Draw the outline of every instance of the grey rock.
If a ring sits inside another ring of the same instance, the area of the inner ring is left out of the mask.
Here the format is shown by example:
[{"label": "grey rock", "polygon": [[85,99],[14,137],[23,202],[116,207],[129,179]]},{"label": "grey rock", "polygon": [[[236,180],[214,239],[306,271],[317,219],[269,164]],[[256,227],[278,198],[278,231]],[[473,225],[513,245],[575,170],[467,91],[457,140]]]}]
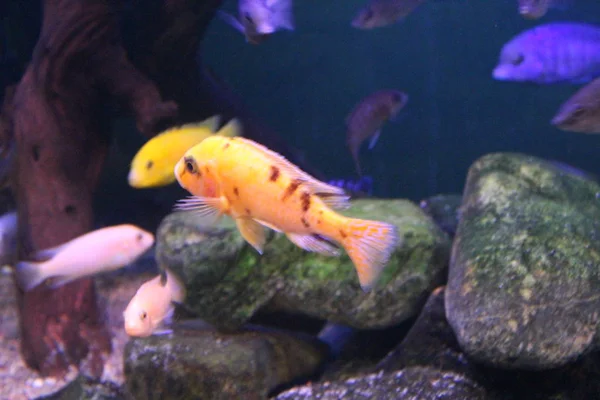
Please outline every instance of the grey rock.
[{"label": "grey rock", "polygon": [[76,379],[60,390],[50,395],[39,397],[35,400],[126,400],[125,394],[123,392],[119,387],[111,383],[98,381],[87,377],[83,375],[79,375]]},{"label": "grey rock", "polygon": [[422,209],[436,222],[441,229],[452,237],[455,235],[460,216],[460,208],[462,201],[462,195],[458,194],[440,194],[422,200],[419,204]]},{"label": "grey rock", "polygon": [[401,370],[408,367],[419,366],[430,367],[446,371],[450,371],[473,377],[474,368],[468,361],[463,353],[445,316],[444,299],[445,287],[439,287],[431,295],[411,329],[401,343],[376,366],[376,370],[381,370],[385,372],[391,372]]},{"label": "grey rock", "polygon": [[289,241],[284,235],[277,234],[266,244],[263,256],[247,245],[231,222],[226,220],[218,226],[208,226],[191,213],[176,213],[166,217],[158,230],[156,255],[160,265],[168,267],[185,282],[187,291],[186,305],[203,319],[221,329],[236,329],[251,318],[260,309],[267,306],[270,311],[283,311],[310,316],[362,329],[383,328],[397,324],[417,314],[431,290],[441,283],[449,255],[450,240],[419,207],[409,201],[365,199],[354,201],[350,210],[343,211],[346,215],[390,222],[398,227],[403,241],[394,252],[375,289],[367,294],[360,288],[354,267],[348,256],[330,257],[302,250]]},{"label": "grey rock", "polygon": [[125,351],[125,364],[126,384],[128,391],[134,399],[144,400],[229,399],[265,399],[270,391],[283,384],[288,383],[298,378],[312,375],[327,356],[326,346],[314,340],[310,340],[284,333],[274,331],[248,330],[234,334],[225,334],[209,329],[200,330],[176,329],[173,334],[133,339],[127,345]]},{"label": "grey rock", "polygon": [[475,162],[470,168],[461,211],[461,217],[453,248],[446,297],[446,315],[463,350],[474,359],[493,366],[509,368],[545,369],[561,366],[596,348],[598,342],[600,295],[600,186],[595,182],[567,172],[543,160],[524,154],[489,154]]},{"label": "grey rock", "polygon": [[300,400],[304,399],[335,400],[360,400],[367,399],[388,400],[420,399],[453,400],[489,400],[485,390],[480,385],[465,377],[455,373],[438,371],[434,369],[413,367],[401,371],[389,373],[379,373],[353,378],[340,382],[328,382],[293,388],[278,395],[275,400]]}]

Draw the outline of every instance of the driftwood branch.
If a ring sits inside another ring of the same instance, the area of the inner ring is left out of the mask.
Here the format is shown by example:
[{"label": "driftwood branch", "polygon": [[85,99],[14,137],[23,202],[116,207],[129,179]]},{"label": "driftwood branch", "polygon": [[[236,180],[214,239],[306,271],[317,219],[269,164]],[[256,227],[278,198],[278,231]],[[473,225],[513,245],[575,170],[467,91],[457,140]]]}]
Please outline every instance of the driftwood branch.
[{"label": "driftwood branch", "polygon": [[[107,0],[45,0],[42,30],[31,61],[14,94],[11,124],[16,148],[16,176],[14,190],[18,205],[20,254],[24,259],[33,252],[65,242],[92,229],[93,223],[92,199],[108,148],[107,104],[112,95],[118,97],[132,109],[141,131],[151,136],[162,119],[174,117],[176,110],[175,103],[162,101],[158,90],[151,81],[129,63],[122,47],[115,14]],[[87,356],[88,374],[99,376],[103,368],[103,354],[111,350],[110,338],[96,301],[96,292],[91,279],[82,279],[53,290],[41,286],[29,292],[19,294],[20,322],[22,337],[21,351],[27,363],[45,375],[64,373],[70,365],[78,365]]]}]

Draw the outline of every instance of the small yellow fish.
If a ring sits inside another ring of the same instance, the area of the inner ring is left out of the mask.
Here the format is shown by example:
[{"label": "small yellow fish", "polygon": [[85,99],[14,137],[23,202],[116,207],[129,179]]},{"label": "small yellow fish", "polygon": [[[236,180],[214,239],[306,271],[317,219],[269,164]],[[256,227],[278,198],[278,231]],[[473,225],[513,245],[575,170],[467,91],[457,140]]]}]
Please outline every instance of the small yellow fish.
[{"label": "small yellow fish", "polygon": [[17,280],[22,288],[27,291],[39,285],[47,278],[52,278],[52,283],[48,286],[55,288],[82,277],[117,269],[133,262],[154,244],[154,235],[130,224],[123,224],[104,228],[87,233],[59,246],[41,251],[36,254],[36,259],[47,259],[47,261],[39,262],[18,262],[16,268]]},{"label": "small yellow fish", "polygon": [[358,175],[362,177],[362,172],[359,161],[359,153],[361,144],[367,139],[370,139],[369,146],[371,150],[379,138],[383,124],[389,120],[394,119],[399,112],[407,103],[409,98],[407,94],[397,90],[385,89],[373,93],[362,100],[354,108],[347,117],[345,121],[347,127],[346,138],[346,142],[354,162]]},{"label": "small yellow fish", "polygon": [[231,216],[236,222],[242,236],[261,254],[266,241],[265,226],[284,233],[295,244],[303,249],[329,255],[338,255],[339,251],[330,241],[340,244],[347,252],[356,268],[361,286],[367,291],[373,286],[398,242],[398,234],[395,226],[387,223],[349,218],[334,211],[329,207],[342,208],[348,206],[348,198],[342,189],[319,181],[301,170],[280,155],[255,142],[241,137],[231,138],[212,136],[187,151],[175,168],[175,175],[180,185],[194,195],[180,203],[178,208],[182,210],[195,210],[216,219],[223,214]]},{"label": "small yellow fish", "polygon": [[210,136],[214,134],[228,136],[237,136],[241,130],[239,122],[234,119],[217,131],[220,116],[214,116],[198,124],[188,124],[167,130],[159,134],[145,143],[132,160],[130,171],[128,177],[129,185],[135,188],[146,188],[164,186],[175,182],[173,171],[174,166],[188,149]]},{"label": "small yellow fish", "polygon": [[142,284],[126,308],[123,314],[124,318],[124,327],[125,331],[129,336],[142,337],[146,337],[156,333],[165,333],[169,330],[161,329],[171,321],[174,310],[174,303],[180,303],[184,301],[185,295],[185,290],[183,286],[175,276],[167,270],[165,270],[165,276],[160,275]]}]

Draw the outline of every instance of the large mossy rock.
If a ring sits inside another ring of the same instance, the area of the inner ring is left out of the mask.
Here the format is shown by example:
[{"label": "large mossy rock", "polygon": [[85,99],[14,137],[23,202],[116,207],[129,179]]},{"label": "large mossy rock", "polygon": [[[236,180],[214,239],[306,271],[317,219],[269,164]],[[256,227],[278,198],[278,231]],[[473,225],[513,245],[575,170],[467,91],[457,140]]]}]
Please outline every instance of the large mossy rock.
[{"label": "large mossy rock", "polygon": [[311,377],[328,355],[327,347],[316,340],[274,331],[246,331],[233,334],[225,334],[210,330],[176,330],[174,334],[133,339],[126,345],[124,357],[125,361],[126,386],[132,398],[142,400],[246,399],[265,399],[273,389],[297,379]]},{"label": "large mossy rock", "polygon": [[518,154],[490,154],[476,161],[470,169],[461,210],[461,217],[453,248],[446,297],[446,315],[463,350],[474,359],[494,366],[544,369],[560,366],[597,347],[600,311],[600,187],[597,183],[537,158]]},{"label": "large mossy rock", "polygon": [[366,199],[352,202],[352,207],[343,213],[349,216],[391,222],[399,228],[401,240],[373,291],[366,293],[360,288],[353,264],[345,253],[339,257],[329,257],[305,251],[297,247],[281,234],[274,234],[261,256],[243,240],[230,220],[213,227],[205,225],[191,213],[175,213],[166,217],[159,228],[157,236],[157,258],[160,265],[169,268],[185,282],[188,295],[185,304],[208,322],[223,329],[235,329],[252,317],[259,308],[268,304],[270,310],[280,310],[303,314],[344,324],[357,328],[380,328],[396,324],[417,314],[428,295],[443,279],[443,273],[448,261],[450,243],[448,238],[420,208],[411,202],[402,200],[380,200]]}]

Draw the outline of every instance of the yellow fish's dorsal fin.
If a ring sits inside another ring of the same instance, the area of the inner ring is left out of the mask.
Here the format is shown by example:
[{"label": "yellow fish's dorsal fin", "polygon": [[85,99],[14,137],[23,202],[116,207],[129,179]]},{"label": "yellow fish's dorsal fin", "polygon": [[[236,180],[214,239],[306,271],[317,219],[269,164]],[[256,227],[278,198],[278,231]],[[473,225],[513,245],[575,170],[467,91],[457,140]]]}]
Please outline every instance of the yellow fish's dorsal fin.
[{"label": "yellow fish's dorsal fin", "polygon": [[227,137],[231,137],[240,136],[242,131],[242,123],[236,118],[232,118],[227,124],[222,127],[218,131],[214,131],[216,134]]},{"label": "yellow fish's dorsal fin", "polygon": [[200,122],[195,123],[191,123],[185,124],[174,129],[206,128],[213,132],[217,131],[221,121],[221,115],[215,115]]},{"label": "yellow fish's dorsal fin", "polygon": [[324,203],[333,208],[341,209],[349,207],[349,197],[342,188],[336,187],[320,181],[300,169],[281,155],[252,140],[241,137],[236,137],[233,140],[243,143],[261,152],[276,166],[283,172],[289,174],[292,179],[297,179],[301,180],[303,185],[310,190],[312,194],[319,196]]},{"label": "yellow fish's dorsal fin", "polygon": [[165,135],[175,131],[189,129],[197,129],[201,128],[204,129],[208,129],[212,132],[216,132],[220,123],[220,115],[215,115],[201,122],[189,123],[177,126],[172,127],[160,133],[159,135]]}]

